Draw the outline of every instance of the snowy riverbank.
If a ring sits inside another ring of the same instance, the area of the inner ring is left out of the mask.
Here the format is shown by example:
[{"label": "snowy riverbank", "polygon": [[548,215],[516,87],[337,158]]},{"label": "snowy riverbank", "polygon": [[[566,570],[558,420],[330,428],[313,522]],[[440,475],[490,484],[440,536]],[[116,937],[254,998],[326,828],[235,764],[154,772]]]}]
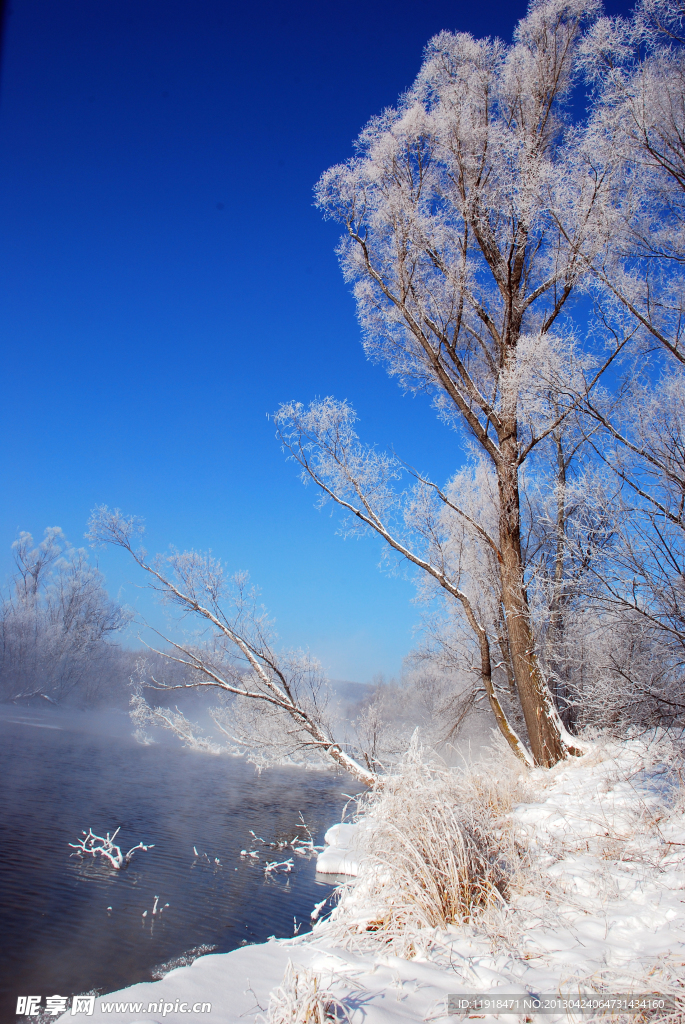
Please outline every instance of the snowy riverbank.
[{"label": "snowy riverbank", "polygon": [[[385,1024],[392,1021],[458,1020],[447,1016],[447,995],[466,996],[498,989],[506,994],[604,992],[614,995],[641,992],[665,993],[685,977],[685,817],[678,751],[666,740],[653,738],[598,745],[587,755],[517,780],[527,799],[514,803],[507,815],[507,827],[524,853],[512,879],[507,903],[492,907],[474,924],[425,929],[416,935],[411,960],[392,954],[379,923],[378,890],[370,886],[362,855],[369,842],[350,825],[328,830],[329,845],[319,863],[327,871],[359,870],[359,882],[346,893],[332,919],[317,924],[309,935],[199,958],[193,965],[172,971],[161,981],[137,985],[97,999],[94,1017],[121,1024],[138,1021],[197,1020],[212,1024],[249,1024],[267,1018],[270,993],[280,985],[289,961],[297,966],[303,983],[305,970],[318,974],[318,984],[346,1006],[351,1024]],[[211,1012],[181,1013],[180,1004],[211,1003]],[[68,1019],[83,1024],[94,1018],[79,1013]],[[548,1015],[539,1020],[567,1019]]]}]

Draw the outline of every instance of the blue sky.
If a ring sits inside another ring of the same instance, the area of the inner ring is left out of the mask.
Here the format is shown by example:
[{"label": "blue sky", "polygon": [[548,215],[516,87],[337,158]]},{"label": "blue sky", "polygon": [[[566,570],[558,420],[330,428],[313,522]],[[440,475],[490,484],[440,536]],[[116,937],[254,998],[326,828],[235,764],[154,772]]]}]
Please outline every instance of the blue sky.
[{"label": "blue sky", "polygon": [[[352,300],[333,253],[339,231],[312,207],[312,186],[324,169],[347,157],[359,129],[414,80],[426,40],[443,28],[509,37],[525,3],[479,4],[377,0],[332,4],[205,0],[15,0],[8,16],[0,104],[0,327],[3,355],[0,527],[0,565],[9,573],[11,542],[23,528],[39,536],[47,525],[59,525],[79,544],[90,508],[102,502],[146,518],[149,549],[209,547],[234,569],[248,569],[273,617],[283,645],[310,647],[334,677],[368,681],[377,672],[398,673],[420,614],[411,581],[381,573],[378,540],[345,541],[336,535],[337,518],[315,510],[313,489],[304,489],[278,447],[268,415],[283,401],[334,394],[357,407],[364,439],[395,448],[404,457],[442,481],[460,464],[459,438],[436,421],[426,399],[405,397],[382,369],[364,360]],[[160,622],[122,553],[99,555],[111,593]]]}]

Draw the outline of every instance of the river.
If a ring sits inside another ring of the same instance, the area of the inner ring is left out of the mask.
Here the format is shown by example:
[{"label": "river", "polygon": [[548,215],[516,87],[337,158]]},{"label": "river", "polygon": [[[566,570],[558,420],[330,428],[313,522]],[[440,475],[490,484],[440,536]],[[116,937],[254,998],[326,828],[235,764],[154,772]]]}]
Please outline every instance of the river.
[{"label": "river", "polygon": [[[315,860],[295,856],[292,872],[265,873],[265,862],[293,857],[291,850],[278,853],[252,840],[251,830],[268,842],[294,838],[301,813],[320,844],[326,828],[338,818],[354,783],[345,776],[294,769],[269,770],[260,775],[241,759],[193,753],[171,743],[140,746],[133,738],[127,717],[1,707],[0,720],[0,1020],[14,1021],[17,995],[42,995],[106,992],[161,975],[173,965],[189,961],[199,946],[224,953],[245,943],[292,935],[296,927],[308,931],[312,907],[333,893],[332,885],[315,875]],[[121,827],[116,841],[126,850],[140,842],[155,845],[146,852],[138,850],[127,870],[117,872],[101,859],[74,857],[70,846],[89,828],[100,835]],[[241,857],[241,850],[258,850],[259,857]]]}]

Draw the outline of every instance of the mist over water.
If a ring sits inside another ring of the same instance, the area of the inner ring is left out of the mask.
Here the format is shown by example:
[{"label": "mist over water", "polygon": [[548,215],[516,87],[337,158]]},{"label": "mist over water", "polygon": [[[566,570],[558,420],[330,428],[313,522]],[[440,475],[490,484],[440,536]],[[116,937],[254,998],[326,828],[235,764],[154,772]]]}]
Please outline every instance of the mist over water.
[{"label": "mist over water", "polygon": [[[293,935],[294,917],[308,931],[311,908],[332,891],[333,886],[315,878],[315,861],[296,856],[292,873],[265,877],[264,862],[292,857],[291,851],[262,850],[259,859],[239,857],[242,849],[257,849],[249,830],[269,841],[294,838],[300,812],[321,844],[324,830],[339,818],[347,794],[359,788],[348,777],[296,769],[270,770],[259,775],[241,759],[197,754],[171,744],[142,746],[134,741],[127,716],[88,714],[67,716],[51,709],[36,711],[3,706],[0,715],[0,1019],[14,1020],[17,995],[70,995],[91,990],[112,991],[129,984],[153,979],[155,968],[200,945],[215,945],[220,953],[245,943]],[[88,827],[101,836],[121,826],[117,841],[124,852],[138,843],[154,844],[154,849],[137,852],[127,870],[115,871],[102,859],[72,857],[70,847]],[[156,895],[164,914],[151,915]]]}]

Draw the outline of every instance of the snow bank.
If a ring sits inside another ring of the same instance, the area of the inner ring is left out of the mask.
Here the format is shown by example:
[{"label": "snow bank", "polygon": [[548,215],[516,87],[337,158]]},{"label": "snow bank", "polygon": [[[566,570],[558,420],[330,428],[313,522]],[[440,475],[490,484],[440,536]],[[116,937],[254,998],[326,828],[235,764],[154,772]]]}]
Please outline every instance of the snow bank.
[{"label": "snow bank", "polygon": [[[272,941],[263,945],[247,946],[227,954],[202,956],[192,966],[177,969],[158,982],[142,983],[97,999],[93,1018],[82,1014],[61,1018],[80,1024],[92,1024],[94,1019],[106,1020],[110,1024],[193,1020],[207,1024],[253,1024],[261,1016],[265,1018],[270,992],[280,983],[289,960],[320,973],[322,985],[336,993],[351,1013],[351,1021],[369,1024],[390,1024],[394,1021],[424,1021],[426,1017],[443,1009],[448,993],[467,991],[449,972],[427,961],[408,961],[391,957],[360,955],[333,945],[315,934],[310,938]],[[175,1006],[177,1002],[212,1002],[211,1012],[192,1014],[156,1011],[111,1010],[102,1015],[102,1004],[140,1003],[147,1007],[150,1002]]]},{"label": "snow bank", "polygon": [[[530,774],[531,799],[514,807],[509,819],[529,854],[524,872],[513,879],[509,904],[476,922],[427,931],[412,960],[387,955],[382,933],[355,932],[355,915],[360,909],[360,892],[344,898],[334,920],[317,924],[310,935],[242,948],[228,954],[203,956],[191,966],[174,970],[161,981],[142,984],[97,999],[94,1017],[116,1024],[193,1020],[214,1024],[254,1024],[266,1018],[270,992],[280,984],[289,961],[320,974],[320,983],[346,1006],[350,1024],[381,1024],[439,1019],[455,1024],[459,1017],[446,1015],[446,996],[500,991],[509,994],[599,992],[667,992],[669,976],[685,979],[685,817],[676,761],[679,753],[662,737],[658,744],[640,740],[609,744],[546,772],[537,769]],[[360,828],[345,824],[335,826],[327,832],[322,870],[337,873],[360,869]],[[211,1002],[211,1012],[185,1015],[174,1011],[177,1002]],[[113,1009],[101,1018],[102,1003],[142,1003],[143,1010]],[[567,1017],[531,1014],[527,1019],[552,1024]],[[73,1024],[88,1024],[93,1018],[77,1013]],[[513,1024],[526,1018],[508,1015],[501,1019]],[[499,1018],[477,1015],[484,1024]]]},{"label": "snow bank", "polygon": [[359,823],[338,823],[329,828],[324,837],[325,848],[317,857],[316,867],[318,874],[345,875],[353,877],[357,875],[361,853],[359,849],[361,836]]},{"label": "snow bank", "polygon": [[621,744],[616,743],[577,762],[561,763],[542,781],[542,800],[515,808],[514,819],[536,855],[537,867],[550,886],[550,896],[530,893],[520,896],[513,906],[528,926],[523,942],[524,955],[568,970],[574,964],[627,977],[671,960],[681,963],[685,960],[685,918],[683,908],[685,881],[685,820],[673,749],[636,740]]}]

